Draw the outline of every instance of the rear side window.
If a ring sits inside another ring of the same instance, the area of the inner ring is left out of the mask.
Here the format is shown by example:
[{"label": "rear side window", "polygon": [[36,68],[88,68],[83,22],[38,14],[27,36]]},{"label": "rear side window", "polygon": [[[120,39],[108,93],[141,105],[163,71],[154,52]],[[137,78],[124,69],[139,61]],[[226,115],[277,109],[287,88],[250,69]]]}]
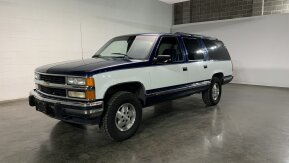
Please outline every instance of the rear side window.
[{"label": "rear side window", "polygon": [[204,53],[205,51],[200,47],[197,39],[185,38],[183,38],[184,43],[186,47],[188,54],[189,61],[190,60],[204,60]]},{"label": "rear side window", "polygon": [[206,47],[208,51],[209,58],[213,60],[231,60],[230,56],[229,55],[228,51],[222,42],[217,40],[210,40],[206,39],[204,40],[203,40]]}]

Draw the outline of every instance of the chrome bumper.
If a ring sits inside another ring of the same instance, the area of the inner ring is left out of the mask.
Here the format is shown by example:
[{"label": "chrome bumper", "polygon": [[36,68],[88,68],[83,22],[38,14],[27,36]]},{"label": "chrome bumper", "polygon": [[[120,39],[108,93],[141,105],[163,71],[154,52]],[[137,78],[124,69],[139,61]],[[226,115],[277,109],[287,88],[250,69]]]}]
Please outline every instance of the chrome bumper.
[{"label": "chrome bumper", "polygon": [[35,90],[31,90],[29,98],[29,102],[30,106],[36,106],[36,110],[42,112],[47,115],[54,118],[73,123],[84,124],[98,124],[103,111],[103,101],[86,102],[72,101],[53,99],[44,95],[42,95]]},{"label": "chrome bumper", "polygon": [[89,102],[77,102],[71,101],[59,100],[48,98],[42,96],[38,93],[37,92],[36,90],[32,90],[30,93],[30,97],[31,95],[33,96],[37,99],[43,101],[52,103],[56,103],[64,105],[68,105],[73,106],[86,108],[84,107],[102,106],[103,105],[103,101]]}]

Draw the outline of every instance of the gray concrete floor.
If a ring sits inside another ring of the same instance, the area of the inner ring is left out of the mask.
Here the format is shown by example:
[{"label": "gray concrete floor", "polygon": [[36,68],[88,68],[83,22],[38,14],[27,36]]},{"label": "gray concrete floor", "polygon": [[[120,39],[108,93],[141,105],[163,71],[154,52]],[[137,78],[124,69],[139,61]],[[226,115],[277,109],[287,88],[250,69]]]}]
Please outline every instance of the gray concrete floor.
[{"label": "gray concrete floor", "polygon": [[135,136],[125,142],[110,142],[101,133],[97,126],[70,125],[50,118],[28,106],[27,101],[23,100],[0,104],[0,162],[70,162],[193,162],[289,162],[289,89],[229,84],[223,88],[223,96],[218,106],[212,107],[205,107],[199,95],[189,97],[157,105],[144,110],[143,121],[139,130]]}]

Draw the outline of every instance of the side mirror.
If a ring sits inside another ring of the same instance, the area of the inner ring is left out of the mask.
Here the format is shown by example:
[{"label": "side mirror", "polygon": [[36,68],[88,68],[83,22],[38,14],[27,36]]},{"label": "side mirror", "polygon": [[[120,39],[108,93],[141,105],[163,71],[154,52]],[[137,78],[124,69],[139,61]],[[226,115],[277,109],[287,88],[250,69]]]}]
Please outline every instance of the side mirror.
[{"label": "side mirror", "polygon": [[172,59],[171,55],[160,55],[156,57],[155,57],[153,61],[153,63],[157,64],[160,63],[160,64],[163,63],[169,63],[173,60]]}]

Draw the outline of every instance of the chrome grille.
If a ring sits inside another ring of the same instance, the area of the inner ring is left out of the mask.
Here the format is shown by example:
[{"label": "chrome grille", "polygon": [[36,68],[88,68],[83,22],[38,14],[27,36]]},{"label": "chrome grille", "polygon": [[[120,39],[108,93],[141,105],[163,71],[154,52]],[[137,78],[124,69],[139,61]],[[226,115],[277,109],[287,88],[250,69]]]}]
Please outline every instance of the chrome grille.
[{"label": "chrome grille", "polygon": [[64,76],[60,76],[48,75],[40,74],[40,80],[51,83],[60,84],[65,84],[66,82],[66,80]]},{"label": "chrome grille", "polygon": [[44,93],[51,94],[49,95],[61,96],[66,97],[66,89],[62,89],[54,88],[47,87],[40,85],[38,87],[39,91],[43,92]]},{"label": "chrome grille", "polygon": [[95,89],[94,86],[86,86],[68,85],[66,82],[66,78],[69,77],[74,77],[85,78],[82,76],[67,76],[54,74],[50,74],[40,73],[37,72],[35,73],[40,75],[38,77],[36,76],[37,79],[35,79],[36,89],[38,92],[50,97],[57,98],[72,100],[83,101],[91,101],[88,99],[76,98],[70,97],[68,96],[67,91],[82,91],[93,90]]}]

